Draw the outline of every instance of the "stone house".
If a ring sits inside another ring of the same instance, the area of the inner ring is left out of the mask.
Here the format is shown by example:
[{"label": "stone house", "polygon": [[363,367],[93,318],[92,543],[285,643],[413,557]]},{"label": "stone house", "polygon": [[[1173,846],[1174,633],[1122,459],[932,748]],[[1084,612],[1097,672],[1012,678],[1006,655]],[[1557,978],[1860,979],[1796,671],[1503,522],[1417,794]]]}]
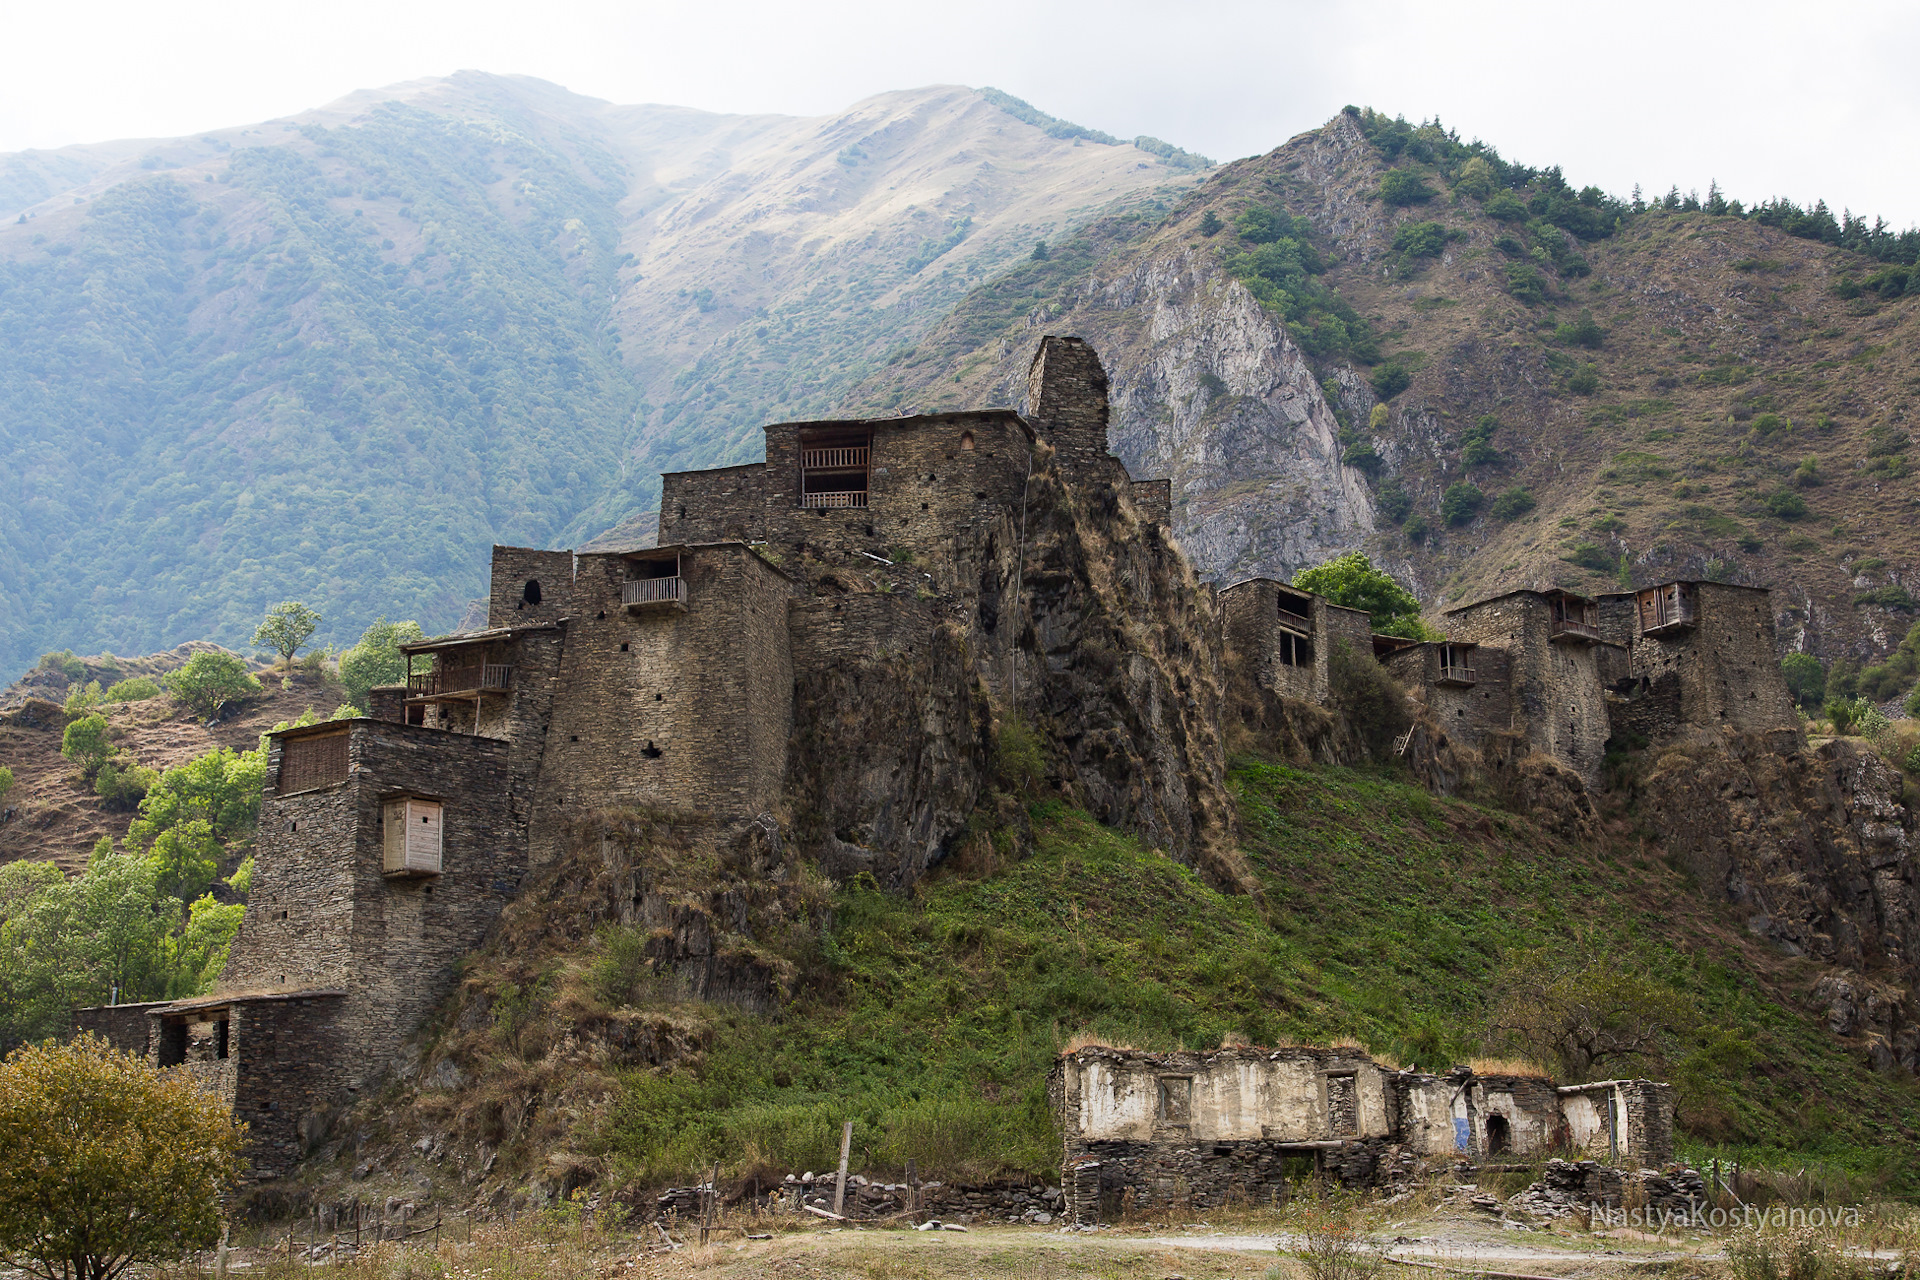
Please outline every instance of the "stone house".
[{"label": "stone house", "polygon": [[1697,733],[1801,733],[1801,723],[1780,667],[1770,593],[1766,588],[1702,581],[1671,581],[1632,592],[1602,596],[1598,605],[1609,640],[1625,650],[1625,664],[1609,682],[1614,733],[1637,735],[1656,745]]},{"label": "stone house", "polygon": [[1290,585],[1266,578],[1253,578],[1230,586],[1218,592],[1226,650],[1232,655],[1228,673],[1242,700],[1257,702],[1257,692],[1325,705],[1330,697],[1329,657],[1333,645],[1345,643],[1359,656],[1372,653],[1371,618],[1365,611],[1347,608]]},{"label": "stone house", "polygon": [[1286,1196],[1288,1179],[1317,1174],[1360,1186],[1402,1180],[1424,1165],[1563,1151],[1598,1154],[1655,1166],[1672,1158],[1672,1098],[1669,1086],[1646,1081],[1613,1081],[1560,1088],[1542,1077],[1476,1073],[1464,1066],[1439,1076],[1383,1066],[1359,1048],[1223,1048],[1215,1051],[1162,1053],[1086,1045],[1061,1054],[1049,1076],[1049,1104],[1064,1143],[1062,1181],[1069,1221],[1082,1224],[1113,1219],[1123,1212],[1272,1203]]}]

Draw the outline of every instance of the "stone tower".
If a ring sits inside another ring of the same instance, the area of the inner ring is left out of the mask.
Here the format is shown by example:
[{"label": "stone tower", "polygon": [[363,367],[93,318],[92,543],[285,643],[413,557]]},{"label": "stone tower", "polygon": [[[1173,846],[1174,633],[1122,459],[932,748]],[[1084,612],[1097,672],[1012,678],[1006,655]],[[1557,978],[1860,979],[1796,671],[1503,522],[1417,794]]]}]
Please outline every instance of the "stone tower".
[{"label": "stone tower", "polygon": [[1108,451],[1108,379],[1093,348],[1080,338],[1045,336],[1030,365],[1025,415],[1043,439],[1057,451],[1059,470],[1070,485],[1101,483],[1115,478]]}]

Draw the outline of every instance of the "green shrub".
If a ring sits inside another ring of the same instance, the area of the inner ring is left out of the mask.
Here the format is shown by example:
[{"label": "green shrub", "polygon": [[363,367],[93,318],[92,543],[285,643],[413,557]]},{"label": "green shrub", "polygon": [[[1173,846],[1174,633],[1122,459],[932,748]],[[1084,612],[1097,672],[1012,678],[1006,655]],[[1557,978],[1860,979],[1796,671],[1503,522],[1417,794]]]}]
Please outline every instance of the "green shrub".
[{"label": "green shrub", "polygon": [[1376,509],[1386,522],[1396,524],[1405,521],[1412,511],[1412,500],[1396,478],[1382,485],[1375,499]]},{"label": "green shrub", "polygon": [[1568,390],[1578,395],[1592,395],[1600,388],[1600,378],[1597,368],[1592,362],[1583,364],[1569,376],[1567,383]]},{"label": "green shrub", "polygon": [[1496,518],[1505,521],[1511,521],[1525,515],[1536,507],[1536,501],[1526,488],[1519,486],[1512,486],[1496,496],[1489,508],[1490,513]]},{"label": "green shrub", "polygon": [[1462,460],[1468,466],[1496,465],[1501,462],[1501,455],[1492,442],[1493,436],[1499,427],[1498,419],[1491,415],[1484,415],[1462,434]]},{"label": "green shrub", "polygon": [[1208,209],[1204,214],[1199,224],[1199,230],[1202,235],[1210,237],[1216,234],[1225,225],[1213,209]]},{"label": "green shrub", "polygon": [[1559,557],[1565,562],[1597,572],[1611,572],[1617,568],[1618,561],[1615,555],[1606,548],[1590,542],[1580,542],[1570,547]]},{"label": "green shrub", "polygon": [[1849,730],[1861,704],[1850,698],[1836,698],[1828,701],[1825,710],[1836,734],[1845,735]]},{"label": "green shrub", "polygon": [[1412,723],[1406,694],[1368,650],[1363,653],[1341,638],[1335,639],[1328,653],[1330,701],[1375,756],[1383,759],[1390,753],[1392,741]]},{"label": "green shrub", "polygon": [[1809,513],[1809,509],[1802,496],[1787,488],[1783,488],[1765,497],[1762,505],[1768,514],[1777,518],[1788,521],[1796,521],[1806,517]]},{"label": "green shrub", "polygon": [[1555,333],[1556,340],[1563,345],[1597,349],[1604,343],[1605,332],[1595,320],[1590,310],[1582,309],[1578,321],[1557,326]]},{"label": "green shrub", "polygon": [[1825,699],[1826,689],[1826,671],[1818,659],[1809,653],[1797,652],[1786,655],[1781,664],[1789,692],[1799,705],[1810,710],[1818,708]]},{"label": "green shrub", "polygon": [[1461,481],[1449,486],[1443,494],[1440,513],[1448,525],[1457,526],[1466,524],[1478,513],[1484,501],[1484,493],[1471,482]]},{"label": "green shrub", "polygon": [[1473,199],[1484,201],[1494,192],[1496,176],[1491,166],[1484,157],[1474,156],[1466,161],[1456,175],[1452,184],[1455,192]]},{"label": "green shrub", "polygon": [[1436,221],[1419,221],[1405,224],[1398,229],[1393,242],[1393,249],[1411,257],[1437,257],[1442,253],[1448,240],[1447,229]]},{"label": "green shrub", "polygon": [[263,691],[260,682],[248,671],[245,662],[233,654],[221,652],[202,652],[196,654],[182,667],[164,678],[164,687],[198,716],[211,716],[223,703],[255,696]]},{"label": "green shrub", "polygon": [[1487,200],[1482,207],[1488,216],[1500,221],[1509,222],[1520,222],[1525,220],[1528,216],[1526,207],[1512,191],[1500,191]]},{"label": "green shrub", "polygon": [[4,798],[13,788],[15,784],[15,776],[10,768],[0,765],[0,800]]},{"label": "green shrub", "polygon": [[1001,721],[995,740],[995,759],[998,772],[1006,781],[1029,786],[1042,782],[1046,775],[1046,763],[1040,737],[1019,714],[1010,714]]},{"label": "green shrub", "polygon": [[1545,281],[1535,269],[1522,263],[1514,263],[1507,266],[1505,273],[1506,289],[1516,300],[1528,306],[1535,306],[1544,302],[1546,295]]},{"label": "green shrub", "polygon": [[87,672],[86,663],[75,655],[71,650],[61,650],[43,654],[38,661],[36,669],[58,672],[71,682],[85,680]]},{"label": "green shrub", "polygon": [[104,716],[95,713],[73,721],[67,725],[63,735],[61,754],[81,767],[84,774],[91,779],[99,769],[114,753],[109,726]]},{"label": "green shrub", "polygon": [[1377,196],[1386,204],[1398,207],[1405,207],[1430,201],[1436,194],[1419,173],[1404,169],[1390,170],[1384,177]]},{"label": "green shrub", "polygon": [[1420,621],[1420,606],[1416,597],[1388,574],[1374,567],[1365,552],[1350,552],[1295,574],[1291,584],[1318,595],[1338,605],[1369,613],[1373,632],[1415,639],[1428,638]]},{"label": "green shrub", "polygon": [[1818,459],[1814,456],[1809,456],[1802,461],[1793,473],[1789,482],[1796,487],[1801,488],[1817,487],[1824,483],[1824,477],[1820,474]]},{"label": "green shrub", "polygon": [[95,792],[114,808],[129,809],[136,807],[157,783],[161,775],[155,770],[141,765],[130,757],[117,757],[101,764],[95,779]]},{"label": "green shrub", "polygon": [[1417,544],[1424,543],[1430,535],[1430,528],[1425,518],[1416,513],[1403,524],[1402,531],[1405,537],[1411,542]]},{"label": "green shrub", "polygon": [[1902,479],[1912,473],[1911,463],[1906,456],[1896,454],[1872,459],[1862,471],[1866,475],[1887,480]]},{"label": "green shrub", "polygon": [[365,630],[358,642],[339,656],[338,675],[352,705],[363,708],[367,707],[369,690],[376,686],[404,683],[409,673],[407,656],[401,652],[400,645],[421,642],[426,638],[419,624],[413,621],[389,622],[383,615]]},{"label": "green shrub", "polygon": [[616,1008],[638,1005],[654,994],[656,986],[654,971],[647,950],[648,934],[643,930],[615,925],[601,931],[597,937],[598,951],[589,970],[588,985],[595,997],[608,1006]]},{"label": "green shrub", "polygon": [[1370,375],[1370,383],[1376,395],[1382,400],[1390,400],[1411,385],[1412,375],[1403,365],[1396,361],[1379,366]]},{"label": "green shrub", "polygon": [[1359,469],[1369,475],[1376,475],[1386,465],[1368,440],[1359,440],[1349,445],[1343,452],[1341,458],[1342,463]]},{"label": "green shrub", "polygon": [[1311,224],[1306,218],[1295,218],[1282,209],[1254,205],[1241,213],[1234,223],[1236,233],[1243,239],[1255,245],[1270,244],[1289,238],[1300,244],[1308,243]]},{"label": "green shrub", "polygon": [[63,709],[70,715],[83,715],[97,707],[104,698],[99,681],[90,681],[84,686],[76,685],[70,688]]},{"label": "green shrub", "polygon": [[102,696],[106,702],[131,702],[148,700],[160,695],[162,691],[158,683],[149,677],[140,676],[118,681],[108,688]]}]

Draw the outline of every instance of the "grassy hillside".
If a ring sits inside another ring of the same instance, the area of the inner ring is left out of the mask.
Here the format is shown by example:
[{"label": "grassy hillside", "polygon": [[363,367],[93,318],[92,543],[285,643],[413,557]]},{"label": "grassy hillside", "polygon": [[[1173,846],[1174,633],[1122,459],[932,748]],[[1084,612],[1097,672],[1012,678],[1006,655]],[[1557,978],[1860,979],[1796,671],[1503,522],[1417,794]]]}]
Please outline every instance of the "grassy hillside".
[{"label": "grassy hillside", "polygon": [[[1390,773],[1295,767],[1242,758],[1232,776],[1263,898],[1225,897],[1165,858],[1054,803],[1034,807],[1027,854],[1007,830],[900,899],[858,880],[838,890],[785,878],[789,926],[728,938],[715,949],[779,972],[790,999],[777,1014],[675,1000],[633,963],[651,935],[617,926],[592,931],[600,847],[557,875],[554,905],[518,917],[469,970],[460,1007],[426,1051],[419,1084],[369,1110],[384,1177],[411,1177],[414,1137],[435,1132],[486,1194],[585,1161],[619,1183],[684,1182],[717,1158],[727,1168],[824,1169],[834,1159],[841,1120],[856,1120],[856,1166],[980,1177],[1001,1168],[1047,1174],[1059,1158],[1044,1106],[1044,1076],[1061,1044],[1080,1032],[1144,1047],[1213,1047],[1235,1033],[1265,1044],[1350,1037],[1403,1062],[1440,1069],[1480,1049],[1496,967],[1508,949],[1599,938],[1694,1013],[1655,1059],[1630,1064],[1677,1082],[1684,1143],[1696,1154],[1711,1143],[1751,1160],[1825,1161],[1912,1195],[1920,1184],[1902,1153],[1920,1132],[1920,1087],[1871,1073],[1799,1006],[1802,963],[1765,951],[1665,866],[1641,860],[1630,837],[1603,852],[1561,843],[1508,813],[1433,798]],[[727,874],[659,853],[640,874],[650,893],[674,894],[677,875],[719,894]],[[824,939],[796,922],[830,917]]]}]

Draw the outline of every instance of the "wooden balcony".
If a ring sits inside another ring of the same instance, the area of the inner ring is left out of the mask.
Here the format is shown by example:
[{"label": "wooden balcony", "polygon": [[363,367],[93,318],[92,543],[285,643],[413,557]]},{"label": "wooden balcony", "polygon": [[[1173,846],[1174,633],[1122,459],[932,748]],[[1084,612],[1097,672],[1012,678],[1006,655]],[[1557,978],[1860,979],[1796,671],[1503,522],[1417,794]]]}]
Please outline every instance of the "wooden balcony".
[{"label": "wooden balcony", "polygon": [[1310,618],[1282,607],[1278,611],[1278,620],[1281,626],[1305,634],[1310,634],[1312,627]]},{"label": "wooden balcony", "polygon": [[510,692],[512,664],[482,664],[442,667],[430,673],[408,676],[408,701],[467,701],[486,694],[504,694]]},{"label": "wooden balcony", "polygon": [[1697,621],[1697,593],[1692,584],[1675,583],[1638,592],[1637,600],[1642,632],[1647,635],[1664,635],[1693,627]]},{"label": "wooden balcony", "polygon": [[631,611],[643,609],[652,606],[683,606],[685,599],[684,579],[678,576],[626,580],[622,585],[623,604]]},{"label": "wooden balcony", "polygon": [[865,471],[869,464],[870,448],[866,446],[851,447],[833,447],[801,448],[800,453],[800,466],[803,471]]},{"label": "wooden balcony", "polygon": [[1460,687],[1471,687],[1477,683],[1476,669],[1470,666],[1456,665],[1442,665],[1436,684]]},{"label": "wooden balcony", "polygon": [[856,491],[802,493],[800,504],[802,508],[810,509],[841,508],[865,508],[868,504],[868,493],[865,489]]},{"label": "wooden balcony", "polygon": [[1583,643],[1596,642],[1600,639],[1598,626],[1593,622],[1568,618],[1552,618],[1550,622],[1549,641]]}]

